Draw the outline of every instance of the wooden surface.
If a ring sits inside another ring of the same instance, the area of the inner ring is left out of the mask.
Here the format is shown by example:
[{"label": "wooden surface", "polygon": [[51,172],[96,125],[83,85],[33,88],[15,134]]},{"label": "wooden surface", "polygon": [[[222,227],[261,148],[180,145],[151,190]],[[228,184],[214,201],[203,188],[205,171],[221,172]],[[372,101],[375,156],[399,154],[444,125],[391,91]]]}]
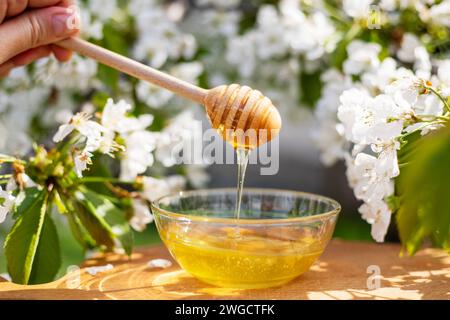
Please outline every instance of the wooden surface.
[{"label": "wooden surface", "polygon": [[[0,279],[0,299],[446,299],[450,299],[450,256],[442,250],[432,249],[421,250],[415,257],[399,257],[400,246],[391,244],[354,243],[333,240],[320,260],[306,273],[292,282],[282,287],[260,290],[239,290],[213,287],[202,283],[181,270],[175,262],[170,268],[157,270],[147,267],[147,262],[152,259],[161,258],[173,260],[163,245],[139,249],[133,254],[132,259],[117,255],[100,256],[86,261],[81,271],[80,285],[75,289],[68,289],[68,284],[73,285],[68,275],[50,284],[31,286],[15,285]],[[381,288],[371,290],[366,287],[369,274],[366,269],[371,265],[380,267],[381,276]],[[114,264],[114,269],[92,276],[85,271],[87,266]]]}]

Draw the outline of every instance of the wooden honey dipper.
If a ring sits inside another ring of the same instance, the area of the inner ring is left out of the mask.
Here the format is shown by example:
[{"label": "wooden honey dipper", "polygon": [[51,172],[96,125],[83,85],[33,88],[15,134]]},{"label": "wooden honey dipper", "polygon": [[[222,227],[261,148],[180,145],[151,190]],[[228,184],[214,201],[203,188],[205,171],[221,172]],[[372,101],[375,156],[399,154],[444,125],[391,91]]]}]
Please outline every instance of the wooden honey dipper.
[{"label": "wooden honey dipper", "polygon": [[[57,45],[74,51],[127,74],[167,89],[190,100],[204,105],[212,127],[218,130],[226,140],[236,147],[242,146],[249,149],[256,147],[269,141],[276,136],[281,128],[281,118],[278,111],[272,103],[270,99],[262,95],[262,93],[247,86],[241,86],[237,84],[223,85],[207,90],[157,70],[138,62],[78,38],[69,38],[57,43]],[[253,131],[254,135],[248,134]]]}]

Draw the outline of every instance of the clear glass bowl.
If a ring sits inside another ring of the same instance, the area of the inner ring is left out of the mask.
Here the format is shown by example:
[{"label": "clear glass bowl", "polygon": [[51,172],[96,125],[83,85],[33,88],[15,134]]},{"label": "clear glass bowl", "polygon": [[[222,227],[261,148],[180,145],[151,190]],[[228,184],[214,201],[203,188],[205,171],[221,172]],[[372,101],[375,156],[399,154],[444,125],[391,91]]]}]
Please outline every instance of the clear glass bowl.
[{"label": "clear glass bowl", "polygon": [[190,191],[164,197],[152,203],[152,210],[160,236],[174,258],[186,271],[204,282],[222,287],[251,289],[279,286],[297,277],[306,271],[322,253],[332,235],[341,206],[334,200],[321,196],[301,192],[269,189],[257,189],[245,188],[243,193],[240,220],[233,219],[236,201],[236,189],[217,189]]}]

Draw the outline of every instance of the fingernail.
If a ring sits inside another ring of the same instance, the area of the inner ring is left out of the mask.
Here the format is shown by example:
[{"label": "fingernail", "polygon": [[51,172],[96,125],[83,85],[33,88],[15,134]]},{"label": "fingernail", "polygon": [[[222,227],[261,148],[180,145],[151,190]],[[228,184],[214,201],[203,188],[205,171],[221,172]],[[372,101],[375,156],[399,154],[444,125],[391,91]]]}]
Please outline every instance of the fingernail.
[{"label": "fingernail", "polygon": [[55,36],[59,37],[62,36],[69,35],[78,29],[77,17],[72,14],[66,13],[59,14],[56,14],[52,16],[52,25],[53,31]]}]

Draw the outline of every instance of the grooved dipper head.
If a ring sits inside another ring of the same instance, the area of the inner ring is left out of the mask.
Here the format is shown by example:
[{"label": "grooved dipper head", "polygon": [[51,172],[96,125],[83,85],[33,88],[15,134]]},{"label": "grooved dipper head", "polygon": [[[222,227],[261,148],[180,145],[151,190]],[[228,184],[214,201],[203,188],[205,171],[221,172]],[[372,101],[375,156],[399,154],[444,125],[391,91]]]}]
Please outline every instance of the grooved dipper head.
[{"label": "grooved dipper head", "polygon": [[204,102],[208,116],[213,128],[217,129],[225,140],[231,144],[236,148],[241,148],[252,149],[269,141],[278,135],[282,125],[280,114],[269,98],[263,96],[260,91],[254,90],[247,86],[241,86],[237,84],[224,85],[211,89],[206,96]]}]

